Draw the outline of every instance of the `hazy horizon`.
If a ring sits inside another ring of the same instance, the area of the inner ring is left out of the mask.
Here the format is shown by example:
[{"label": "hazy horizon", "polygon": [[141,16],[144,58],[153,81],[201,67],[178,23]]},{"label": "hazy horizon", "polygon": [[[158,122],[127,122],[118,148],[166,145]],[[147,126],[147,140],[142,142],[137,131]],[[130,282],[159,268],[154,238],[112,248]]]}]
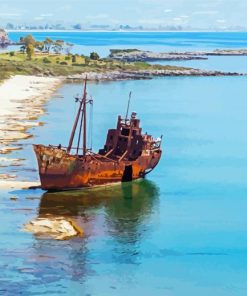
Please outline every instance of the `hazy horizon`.
[{"label": "hazy horizon", "polygon": [[196,28],[208,28],[225,29],[233,27],[247,27],[247,20],[246,16],[247,6],[247,1],[241,0],[237,1],[231,0],[210,0],[206,1],[190,0],[121,0],[117,1],[111,0],[106,1],[92,0],[89,2],[77,0],[66,1],[64,0],[59,0],[36,2],[28,0],[19,1],[15,0],[8,1],[4,0],[0,0],[0,25],[4,27],[7,23],[20,24],[31,24],[35,25],[60,23],[66,26],[78,23],[86,26],[96,24],[114,26],[127,24],[131,26],[155,27],[176,26]]}]

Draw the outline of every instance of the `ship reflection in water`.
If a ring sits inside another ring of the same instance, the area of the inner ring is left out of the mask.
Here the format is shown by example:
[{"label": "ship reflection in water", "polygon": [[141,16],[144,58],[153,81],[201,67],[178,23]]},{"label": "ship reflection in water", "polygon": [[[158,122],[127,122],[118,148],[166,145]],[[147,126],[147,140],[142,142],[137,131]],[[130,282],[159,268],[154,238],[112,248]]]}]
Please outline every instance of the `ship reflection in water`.
[{"label": "ship reflection in water", "polygon": [[[132,182],[119,184],[114,186],[104,187],[100,187],[92,189],[87,189],[79,191],[74,191],[50,193],[46,193],[42,196],[39,208],[39,217],[51,216],[56,217],[67,217],[75,219],[77,223],[81,225],[85,232],[86,236],[90,236],[90,230],[94,231],[95,227],[100,227],[102,232],[106,231],[112,235],[122,238],[130,239],[137,232],[140,225],[152,213],[153,205],[157,202],[159,190],[153,182],[146,180],[140,180]],[[104,217],[104,221],[102,221],[102,213]],[[99,233],[99,229],[95,232]],[[101,223],[95,223],[97,221]]]},{"label": "ship reflection in water", "polygon": [[[51,269],[46,269],[42,271],[44,277],[52,275],[53,280],[72,278],[74,281],[85,282],[90,275],[97,274],[97,269],[100,264],[114,265],[119,263],[134,264],[138,264],[138,255],[140,251],[140,244],[145,235],[151,231],[149,222],[151,218],[157,211],[159,191],[158,187],[152,182],[147,180],[140,180],[132,182],[119,184],[115,186],[79,191],[74,191],[50,193],[46,193],[42,196],[38,211],[38,217],[62,217],[75,220],[83,229],[85,234],[83,237],[75,237],[69,240],[63,241],[37,239],[35,245],[35,257],[47,257],[52,258],[50,264]],[[57,266],[62,270],[57,273]]]}]

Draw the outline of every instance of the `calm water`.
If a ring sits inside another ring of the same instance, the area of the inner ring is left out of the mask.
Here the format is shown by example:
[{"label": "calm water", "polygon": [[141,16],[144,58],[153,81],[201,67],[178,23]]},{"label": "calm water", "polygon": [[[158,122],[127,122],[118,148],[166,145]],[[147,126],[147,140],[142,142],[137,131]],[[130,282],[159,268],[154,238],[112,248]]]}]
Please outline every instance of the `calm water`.
[{"label": "calm water", "polygon": [[202,60],[180,61],[165,61],[151,62],[151,64],[171,65],[187,67],[204,69],[207,70],[212,70],[226,71],[242,73],[247,73],[247,57],[245,56],[208,56],[208,60]]},{"label": "calm water", "polygon": [[[117,114],[124,109],[129,89],[134,92],[132,107],[141,116],[143,129],[157,136],[164,134],[164,155],[159,165],[146,181],[101,190],[62,194],[45,194],[40,191],[17,191],[1,193],[1,203],[0,210],[3,223],[0,227],[2,241],[0,249],[0,261],[1,287],[2,291],[8,290],[10,294],[22,290],[24,295],[44,293],[48,295],[56,295],[61,292],[67,295],[135,295],[139,292],[143,295],[207,295],[211,293],[215,295],[246,295],[247,252],[246,183],[247,140],[245,136],[247,101],[243,90],[246,84],[246,77],[235,77],[205,78],[169,78],[146,81],[136,81],[90,84],[89,93],[94,95],[95,100],[94,149],[102,146],[107,128],[115,125]],[[32,141],[36,143],[66,143],[75,109],[71,94],[75,94],[81,90],[81,85],[65,85],[58,91],[65,97],[52,99],[47,106],[48,113],[41,119],[47,124],[34,130],[36,137]],[[45,214],[73,216],[85,230],[86,236],[63,242],[37,239],[30,234],[21,232],[22,225],[30,219]],[[24,168],[36,168],[31,147],[27,145],[24,150],[15,154],[27,158]],[[17,202],[11,199],[17,197]]]},{"label": "calm water", "polygon": [[[103,145],[107,129],[115,126],[118,113],[124,114],[129,90],[133,92],[131,109],[137,111],[144,130],[156,136],[164,135],[164,153],[159,165],[146,180],[98,190],[50,194],[38,190],[10,191],[1,191],[0,213],[2,221],[0,225],[0,294],[7,295],[154,295],[246,296],[247,291],[247,218],[246,214],[247,202],[247,147],[246,128],[247,122],[246,77],[176,77],[139,81],[90,83],[88,92],[94,96],[94,144],[95,151]],[[27,179],[37,178],[36,164],[30,143],[43,143],[66,144],[75,112],[74,94],[81,93],[83,86],[76,84],[66,84],[58,92],[63,98],[53,98],[45,107],[47,112],[41,119],[46,125],[31,130],[35,137],[25,142],[24,150],[15,152],[12,156],[24,158],[22,168],[14,167],[7,169]],[[85,230],[85,237],[64,241],[45,240],[21,231],[23,224],[34,217],[46,215],[73,217]]]}]

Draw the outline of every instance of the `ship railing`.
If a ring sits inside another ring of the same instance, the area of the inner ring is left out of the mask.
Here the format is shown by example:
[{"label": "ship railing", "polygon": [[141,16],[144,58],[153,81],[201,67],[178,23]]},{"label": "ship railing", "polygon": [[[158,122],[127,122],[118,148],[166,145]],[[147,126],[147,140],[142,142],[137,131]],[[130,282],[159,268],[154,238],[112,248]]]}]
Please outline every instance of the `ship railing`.
[{"label": "ship railing", "polygon": [[153,142],[155,143],[151,144],[151,150],[155,149],[159,149],[161,146],[161,142]]},{"label": "ship railing", "polygon": [[[67,146],[57,145],[50,145],[48,146],[54,149],[59,149],[65,151],[67,151],[68,146],[67,148]],[[76,150],[77,152],[82,151],[83,153],[83,148],[71,147],[71,151],[75,151]],[[91,149],[87,149],[87,152],[91,152]]]},{"label": "ship railing", "polygon": [[160,149],[162,142],[163,135],[162,137],[161,135],[161,137],[156,139],[156,140],[151,143],[151,150],[153,150]]},{"label": "ship railing", "polygon": [[[96,153],[91,150],[93,149],[87,149],[87,155],[89,155],[99,162],[101,162],[101,160],[99,158],[106,160],[110,162],[119,162],[113,159],[109,158],[106,156],[99,154]],[[54,145],[50,145],[48,146],[54,149],[60,149],[66,152],[68,147],[60,145],[56,146]],[[76,150],[77,152],[77,147],[71,147],[71,150]],[[83,148],[79,148],[78,151],[83,151]]]},{"label": "ship railing", "polygon": [[[60,145],[49,145],[49,147],[56,149],[67,150],[68,147],[67,146],[63,146],[59,144]],[[83,150],[83,148],[79,148],[79,149],[76,147],[71,147],[71,150],[78,150],[76,149],[81,150]]]}]

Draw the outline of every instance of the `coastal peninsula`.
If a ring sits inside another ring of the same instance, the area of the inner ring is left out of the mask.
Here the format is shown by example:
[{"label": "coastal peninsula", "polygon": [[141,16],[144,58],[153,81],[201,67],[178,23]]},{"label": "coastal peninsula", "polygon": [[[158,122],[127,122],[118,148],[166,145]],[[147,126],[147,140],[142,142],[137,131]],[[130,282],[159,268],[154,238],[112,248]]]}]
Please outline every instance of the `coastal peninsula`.
[{"label": "coastal peninsula", "polygon": [[185,67],[181,67],[166,65],[152,65],[146,62],[127,62],[123,60],[116,60],[109,58],[95,59],[82,55],[70,55],[50,53],[36,53],[32,59],[27,59],[25,54],[16,52],[12,53],[8,53],[0,54],[0,67],[2,71],[0,73],[0,81],[15,75],[30,75],[50,77],[60,77],[70,79],[83,80],[87,74],[88,80],[93,80],[97,81],[104,80],[108,80],[112,81],[117,80],[140,79],[149,79],[156,76],[224,76],[241,75],[241,73],[216,71],[210,71]]}]

